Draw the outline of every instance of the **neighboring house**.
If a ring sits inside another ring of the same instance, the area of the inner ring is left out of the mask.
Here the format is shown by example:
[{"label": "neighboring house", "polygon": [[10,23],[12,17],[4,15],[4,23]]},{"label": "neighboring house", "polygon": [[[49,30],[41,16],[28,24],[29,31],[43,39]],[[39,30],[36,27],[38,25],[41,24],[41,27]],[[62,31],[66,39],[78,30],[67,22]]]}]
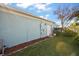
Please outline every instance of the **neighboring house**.
[{"label": "neighboring house", "polygon": [[38,16],[34,16],[30,14],[29,14],[19,11],[18,11],[14,9],[9,8],[4,6],[0,6],[0,39],[3,39],[4,43],[7,49],[8,48],[14,48],[12,47],[16,48],[18,45],[20,48],[20,45],[27,43],[34,40],[38,40],[40,38],[44,38],[50,36],[52,33],[53,22],[50,21],[42,18],[36,17]]}]

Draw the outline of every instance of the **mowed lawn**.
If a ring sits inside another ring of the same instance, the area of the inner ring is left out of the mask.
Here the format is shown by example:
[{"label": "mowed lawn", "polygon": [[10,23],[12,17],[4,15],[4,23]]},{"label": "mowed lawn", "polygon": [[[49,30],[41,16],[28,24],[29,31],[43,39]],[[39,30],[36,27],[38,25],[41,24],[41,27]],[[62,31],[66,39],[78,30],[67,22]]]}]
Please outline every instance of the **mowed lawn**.
[{"label": "mowed lawn", "polygon": [[72,56],[73,54],[73,56],[77,55],[77,52],[78,48],[76,51],[76,49],[72,43],[73,39],[72,41],[73,37],[65,37],[61,35],[59,36],[51,37],[43,41],[36,43],[38,44],[33,44],[33,45],[26,48],[22,50],[11,55],[12,56]]}]

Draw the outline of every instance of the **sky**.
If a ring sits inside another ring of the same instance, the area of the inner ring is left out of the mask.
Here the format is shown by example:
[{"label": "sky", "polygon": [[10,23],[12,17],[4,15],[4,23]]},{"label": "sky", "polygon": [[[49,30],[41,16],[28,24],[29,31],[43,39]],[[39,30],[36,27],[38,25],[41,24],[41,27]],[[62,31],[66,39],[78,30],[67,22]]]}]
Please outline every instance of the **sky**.
[{"label": "sky", "polygon": [[47,19],[51,21],[55,22],[59,25],[60,25],[60,21],[57,16],[57,15],[54,14],[54,11],[58,9],[56,8],[62,7],[60,8],[70,7],[70,8],[74,6],[79,6],[79,4],[77,3],[8,3],[10,4],[5,4],[8,5],[10,7],[14,8],[18,10],[22,11],[33,14],[33,15],[38,16],[42,18]]}]

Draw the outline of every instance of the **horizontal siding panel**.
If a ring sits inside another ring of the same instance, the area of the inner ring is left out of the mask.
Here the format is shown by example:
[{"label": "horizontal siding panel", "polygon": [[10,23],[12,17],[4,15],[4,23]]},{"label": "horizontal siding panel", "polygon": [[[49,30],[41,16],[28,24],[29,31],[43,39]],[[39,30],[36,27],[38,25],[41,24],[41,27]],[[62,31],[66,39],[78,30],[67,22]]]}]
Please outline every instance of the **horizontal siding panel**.
[{"label": "horizontal siding panel", "polygon": [[26,21],[25,22],[26,18],[17,16],[12,14],[8,14],[6,13],[0,12],[0,17],[1,19],[0,20],[1,24],[0,22],[1,34],[1,39],[4,39],[5,40],[5,44],[7,47],[11,47],[18,44],[23,43],[27,41],[28,41],[27,38],[27,26],[28,20]]}]

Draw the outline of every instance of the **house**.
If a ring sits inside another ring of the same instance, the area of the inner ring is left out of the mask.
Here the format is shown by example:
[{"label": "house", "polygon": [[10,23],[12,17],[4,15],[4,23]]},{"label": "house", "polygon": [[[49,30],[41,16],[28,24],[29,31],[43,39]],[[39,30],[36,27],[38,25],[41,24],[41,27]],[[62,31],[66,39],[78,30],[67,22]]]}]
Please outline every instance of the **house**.
[{"label": "house", "polygon": [[31,44],[33,42],[40,40],[40,38],[43,39],[41,38],[45,38],[51,35],[52,34],[52,30],[53,22],[50,21],[36,16],[34,16],[30,14],[15,10],[16,9],[9,8],[5,6],[0,5],[0,39],[3,39],[6,50],[7,51],[9,52],[12,51],[20,49],[26,46],[27,45]]}]

